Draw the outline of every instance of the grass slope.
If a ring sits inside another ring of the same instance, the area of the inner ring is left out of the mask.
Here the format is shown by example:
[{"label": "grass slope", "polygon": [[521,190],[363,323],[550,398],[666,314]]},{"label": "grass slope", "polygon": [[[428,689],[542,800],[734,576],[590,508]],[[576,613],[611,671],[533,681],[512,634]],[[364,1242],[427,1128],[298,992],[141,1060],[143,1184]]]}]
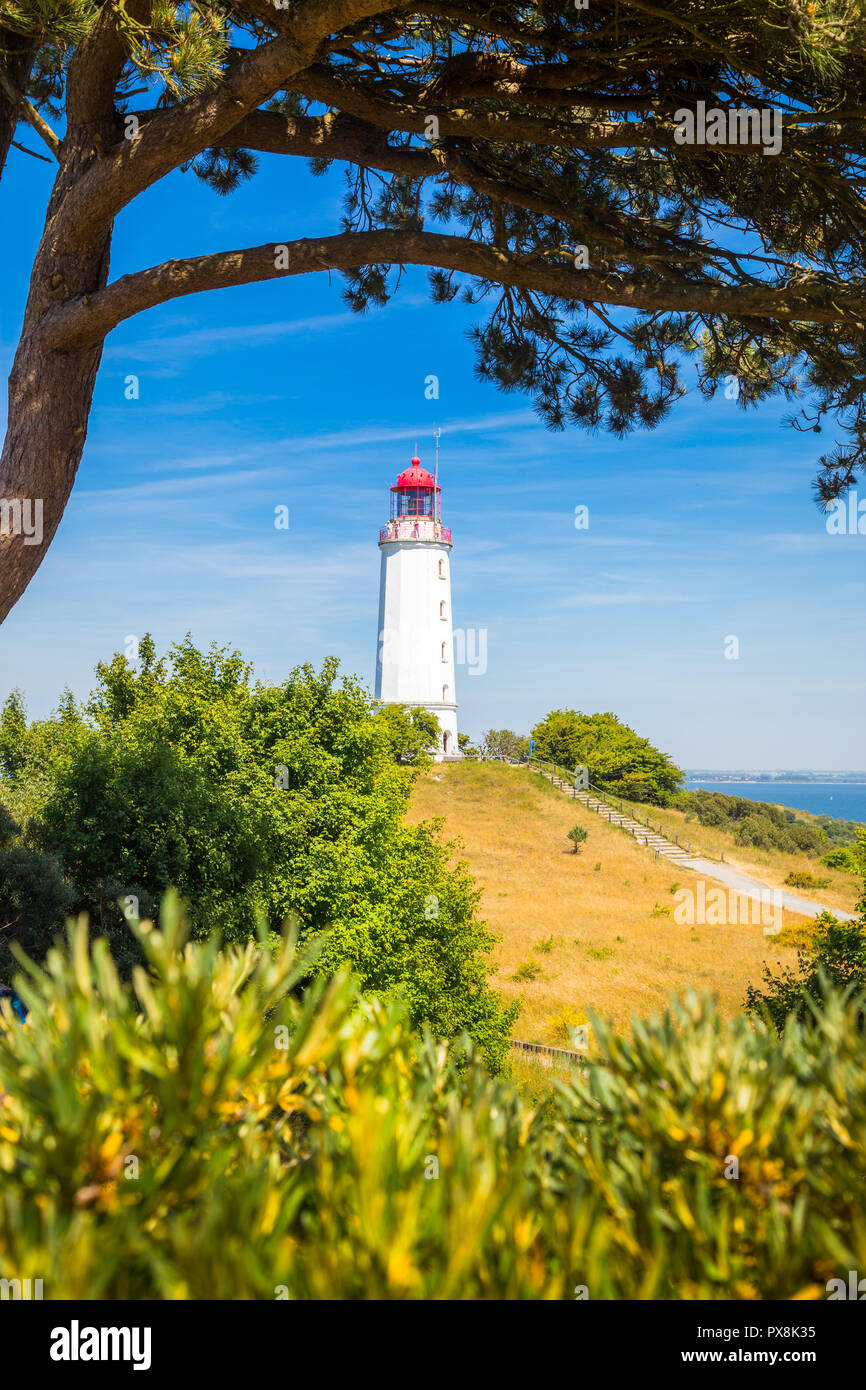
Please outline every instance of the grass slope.
[{"label": "grass slope", "polygon": [[[513,1034],[530,1041],[568,1044],[559,1018],[566,1010],[577,1023],[591,1007],[624,1027],[632,1015],[647,1016],[663,1006],[670,992],[693,987],[712,990],[726,1016],[740,1011],[747,982],[758,981],[764,961],[796,964],[794,941],[801,936],[804,919],[785,913],[783,935],[766,939],[760,925],[684,926],[674,924],[672,887],[695,885],[698,876],[653,856],[627,835],[565,797],[535,772],[497,764],[467,762],[437,766],[415,784],[410,819],[444,818],[447,834],[462,839],[461,853],[484,892],[481,910],[499,938],[495,956],[499,987],[507,999],[520,999],[524,1005]],[[573,855],[565,833],[578,821],[590,832],[582,854]],[[760,851],[740,862],[771,882]],[[699,841],[693,823],[687,830],[702,848],[725,847],[719,838]],[[781,861],[796,857],[777,855],[773,870],[780,884],[788,868]],[[543,972],[534,979],[513,978],[527,963]],[[661,815],[670,825],[685,818],[666,811]],[[654,915],[655,906],[671,911]]]}]

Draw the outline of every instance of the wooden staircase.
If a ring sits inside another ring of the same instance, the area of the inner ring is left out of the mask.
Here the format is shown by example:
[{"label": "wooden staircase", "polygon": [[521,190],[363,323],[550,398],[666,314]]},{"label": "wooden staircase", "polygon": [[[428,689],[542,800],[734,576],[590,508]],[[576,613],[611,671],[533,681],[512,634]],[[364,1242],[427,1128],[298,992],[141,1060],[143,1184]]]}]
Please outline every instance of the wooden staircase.
[{"label": "wooden staircase", "polygon": [[535,765],[535,770],[540,772],[565,793],[612,824],[617,826],[633,836],[641,844],[655,852],[655,857],[664,857],[672,861],[689,865],[697,856],[692,850],[691,845],[684,847],[676,838],[672,840],[650,825],[648,817],[645,824],[621,809],[615,807],[589,791],[578,790],[569,781],[555,773]]}]

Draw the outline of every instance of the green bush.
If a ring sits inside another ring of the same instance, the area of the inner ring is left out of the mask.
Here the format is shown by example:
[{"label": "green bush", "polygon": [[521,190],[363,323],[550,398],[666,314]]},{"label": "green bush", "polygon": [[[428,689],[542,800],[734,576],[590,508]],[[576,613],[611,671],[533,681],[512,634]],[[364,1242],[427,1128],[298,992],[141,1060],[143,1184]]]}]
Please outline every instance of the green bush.
[{"label": "green bush", "polygon": [[481,750],[485,758],[515,762],[528,758],[529,744],[529,738],[504,729],[502,730],[487,730],[482,734]]},{"label": "green bush", "polygon": [[821,859],[821,863],[828,867],[841,869],[866,879],[866,831],[861,829],[854,844],[847,846],[837,846]]},{"label": "green bush", "polygon": [[838,869],[854,874],[858,873],[858,857],[855,849],[849,846],[838,846],[821,858],[821,864],[827,867]]},{"label": "green bush", "polygon": [[866,1072],[852,1004],[831,995],[813,1027],[790,1021],[781,1037],[743,1017],[722,1021],[710,999],[692,996],[655,1021],[637,1021],[630,1041],[591,1020],[598,1061],[528,1103],[509,1080],[491,1079],[466,1045],[417,1038],[399,1001],[358,1000],[347,980],[317,981],[301,996],[298,986],[310,967],[285,949],[185,941],[170,911],[161,930],[141,933],[146,966],[123,983],[103,942],[89,950],[83,928],[17,983],[32,1012],[26,1027],[0,1017],[0,1265],[5,1277],[43,1278],[45,1298],[572,1299],[585,1289],[591,1299],[824,1298],[828,1279],[866,1266],[862,1192],[866,1137]]},{"label": "green bush", "polygon": [[765,964],[762,974],[764,987],[749,986],[745,1000],[746,1012],[770,1021],[780,1033],[792,1015],[805,1025],[813,1019],[815,1004],[821,1002],[833,988],[858,993],[866,990],[866,925],[865,921],[841,922],[826,911],[816,918],[814,929],[807,944],[798,948],[798,968],[784,967],[776,974]]},{"label": "green bush", "polygon": [[516,981],[533,981],[544,977],[544,972],[540,963],[536,960],[530,958],[518,965],[511,978]]},{"label": "green bush", "polygon": [[785,878],[785,884],[794,887],[810,889],[822,889],[829,886],[830,880],[826,878],[817,877],[808,872],[790,871]]},{"label": "green bush", "polygon": [[[68,698],[53,719],[26,726],[19,706],[9,707],[0,729],[1,786],[6,797],[29,809],[23,835],[27,846],[59,863],[74,889],[74,906],[108,935],[123,974],[140,958],[118,901],[133,915],[150,916],[171,886],[188,902],[194,931],[243,942],[254,936],[260,915],[275,933],[289,917],[298,916],[303,940],[325,935],[317,968],[329,975],[348,964],[364,988],[384,995],[401,989],[416,1024],[448,1037],[468,1030],[494,1068],[506,1054],[515,1007],[505,1008],[489,985],[492,936],[478,916],[479,890],[440,835],[441,823],[408,825],[404,815],[429,733],[429,719],[399,708],[380,711],[357,680],[337,676],[337,662],[328,659],[319,673],[303,665],[278,686],[258,683],[238,654],[214,648],[203,654],[188,638],[160,660],[148,638],[142,640],[137,670],[120,656],[97,668],[98,684],[89,702],[79,711]],[[40,950],[51,944],[53,917],[46,912]]]}]

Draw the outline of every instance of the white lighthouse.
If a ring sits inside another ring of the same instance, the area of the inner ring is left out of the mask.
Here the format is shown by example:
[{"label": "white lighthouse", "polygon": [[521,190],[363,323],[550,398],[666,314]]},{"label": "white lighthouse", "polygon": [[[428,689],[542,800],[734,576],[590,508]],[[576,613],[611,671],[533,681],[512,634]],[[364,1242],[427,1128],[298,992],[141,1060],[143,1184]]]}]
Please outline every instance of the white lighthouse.
[{"label": "white lighthouse", "polygon": [[376,696],[382,703],[422,707],[436,715],[442,733],[436,760],[459,758],[453,645],[450,574],[451,530],[441,523],[441,488],[416,456],[391,489],[390,520],[380,531],[381,568]]}]

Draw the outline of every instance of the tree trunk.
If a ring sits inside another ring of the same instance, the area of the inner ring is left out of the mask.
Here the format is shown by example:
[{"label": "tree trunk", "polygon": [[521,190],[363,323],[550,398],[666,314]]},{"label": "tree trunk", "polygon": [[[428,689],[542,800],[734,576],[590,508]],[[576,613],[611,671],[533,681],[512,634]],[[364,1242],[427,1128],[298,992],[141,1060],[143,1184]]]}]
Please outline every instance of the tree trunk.
[{"label": "tree trunk", "polygon": [[[33,37],[18,34],[0,27],[0,62],[10,81],[18,92],[25,95],[36,56],[37,46]],[[11,144],[19,117],[18,109],[4,91],[0,87],[0,179],[3,173]]]},{"label": "tree trunk", "polygon": [[53,310],[71,300],[101,289],[107,283],[111,229],[107,228],[90,245],[70,246],[64,232],[62,212],[64,197],[75,183],[82,166],[97,155],[89,140],[72,144],[73,153],[60,168],[50,202],[43,237],[33,267],[22,332],[10,376],[7,432],[0,462],[0,623],[4,620],[41,564],[63,515],[82,456],[96,375],[102,354],[102,344],[65,352],[49,351],[43,342],[44,330]]}]

